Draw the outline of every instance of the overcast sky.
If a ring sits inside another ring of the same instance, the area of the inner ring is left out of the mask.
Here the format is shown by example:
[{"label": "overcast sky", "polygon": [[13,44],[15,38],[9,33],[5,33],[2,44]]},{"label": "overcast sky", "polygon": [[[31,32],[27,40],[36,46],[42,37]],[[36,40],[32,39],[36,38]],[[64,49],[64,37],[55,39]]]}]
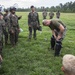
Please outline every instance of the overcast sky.
[{"label": "overcast sky", "polygon": [[0,0],[0,5],[4,5],[6,8],[12,6],[16,3],[17,3],[19,8],[20,6],[22,9],[22,7],[26,8],[31,6],[32,5],[36,6],[37,7],[43,6],[48,7],[59,5],[60,3],[64,4],[64,3],[72,1],[73,3],[75,0]]}]

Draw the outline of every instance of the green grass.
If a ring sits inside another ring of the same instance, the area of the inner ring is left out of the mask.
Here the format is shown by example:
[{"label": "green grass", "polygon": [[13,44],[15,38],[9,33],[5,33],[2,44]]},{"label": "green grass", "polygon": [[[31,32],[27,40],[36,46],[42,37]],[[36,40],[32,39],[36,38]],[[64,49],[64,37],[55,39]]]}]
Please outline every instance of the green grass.
[{"label": "green grass", "polygon": [[[63,75],[63,72],[61,70],[62,62],[61,64],[62,59],[61,55],[60,57],[54,57],[54,51],[52,50],[48,50],[48,47],[50,47],[50,43],[51,31],[48,27],[43,27],[42,24],[42,13],[39,13],[40,22],[43,29],[42,33],[41,34],[38,30],[37,33],[37,40],[35,40],[32,38],[31,42],[29,42],[27,41],[28,37],[28,30],[27,17],[28,13],[24,12],[21,12],[17,13],[18,16],[22,15],[22,19],[19,21],[20,25],[20,26],[24,31],[20,33],[19,38],[18,44],[13,48],[10,46],[12,45],[4,46],[3,51],[3,61],[2,68],[0,70],[0,75]],[[71,13],[61,13],[61,20],[66,24],[67,28],[67,33],[65,39],[63,41],[63,46],[61,54],[62,56],[66,54],[74,54],[75,56],[75,29],[74,31],[75,27],[75,14]],[[49,17],[46,18],[49,19]]]}]

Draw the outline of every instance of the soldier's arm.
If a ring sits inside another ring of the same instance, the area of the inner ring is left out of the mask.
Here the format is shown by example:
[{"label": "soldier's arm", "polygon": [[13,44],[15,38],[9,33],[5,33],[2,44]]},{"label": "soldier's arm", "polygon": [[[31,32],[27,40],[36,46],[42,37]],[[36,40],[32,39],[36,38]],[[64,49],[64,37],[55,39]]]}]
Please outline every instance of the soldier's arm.
[{"label": "soldier's arm", "polygon": [[57,38],[58,41],[61,37],[62,39],[63,31],[64,33],[64,28],[62,24],[61,23],[59,27],[60,31],[59,34]]},{"label": "soldier's arm", "polygon": [[52,30],[52,35],[54,35],[55,40],[56,38],[56,36],[54,30]]},{"label": "soldier's arm", "polygon": [[21,16],[19,16],[18,19],[19,20],[23,17]]},{"label": "soldier's arm", "polygon": [[37,12],[37,17],[38,25],[40,25],[39,16]]},{"label": "soldier's arm", "polygon": [[5,22],[4,19],[2,24],[3,32],[5,35],[6,29]]},{"label": "soldier's arm", "polygon": [[28,19],[28,25],[29,27],[31,23],[30,14],[29,12]]}]

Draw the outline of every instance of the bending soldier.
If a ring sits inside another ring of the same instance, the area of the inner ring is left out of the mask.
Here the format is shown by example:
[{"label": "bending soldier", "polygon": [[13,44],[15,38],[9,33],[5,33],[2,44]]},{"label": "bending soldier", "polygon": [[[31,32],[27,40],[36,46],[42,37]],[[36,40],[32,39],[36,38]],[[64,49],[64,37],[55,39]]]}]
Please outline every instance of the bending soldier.
[{"label": "bending soldier", "polygon": [[49,27],[52,31],[51,44],[51,48],[55,50],[55,54],[53,55],[58,56],[59,56],[62,46],[62,41],[65,35],[66,31],[66,27],[63,22],[57,19],[58,20],[52,20],[54,19],[50,20],[44,20],[43,23],[44,26],[49,26]]}]

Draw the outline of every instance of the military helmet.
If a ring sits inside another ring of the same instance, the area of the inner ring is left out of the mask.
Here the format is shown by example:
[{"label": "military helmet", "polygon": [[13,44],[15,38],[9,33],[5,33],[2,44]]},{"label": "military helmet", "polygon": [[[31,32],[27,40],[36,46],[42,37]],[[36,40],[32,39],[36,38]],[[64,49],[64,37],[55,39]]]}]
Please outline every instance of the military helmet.
[{"label": "military helmet", "polygon": [[14,7],[10,7],[10,13],[12,10],[16,11],[16,8]]}]

